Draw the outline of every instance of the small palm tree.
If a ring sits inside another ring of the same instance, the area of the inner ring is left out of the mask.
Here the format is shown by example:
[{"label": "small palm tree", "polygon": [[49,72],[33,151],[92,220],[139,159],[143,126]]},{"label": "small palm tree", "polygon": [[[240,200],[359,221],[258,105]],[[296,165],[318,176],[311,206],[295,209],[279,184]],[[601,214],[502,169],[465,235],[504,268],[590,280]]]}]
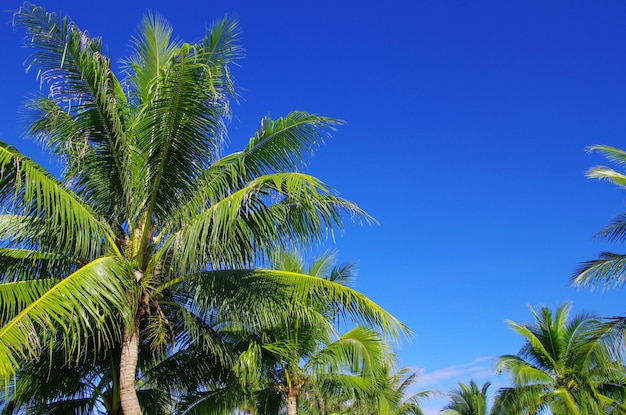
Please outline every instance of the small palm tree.
[{"label": "small palm tree", "polygon": [[545,306],[538,312],[530,308],[535,320],[534,324],[520,324],[509,322],[510,327],[524,338],[525,344],[517,355],[502,355],[497,362],[497,371],[508,372],[513,386],[500,389],[497,393],[495,404],[492,412],[497,415],[520,414],[536,414],[549,409],[554,415],[569,414],[588,415],[604,413],[626,413],[625,397],[626,369],[622,362],[608,346],[603,337],[597,335],[600,321],[595,317],[585,314],[579,314],[568,320],[571,304],[564,304],[558,308],[554,314]]},{"label": "small palm tree", "polygon": [[451,400],[444,408],[441,415],[488,415],[487,406],[487,391],[491,383],[486,381],[480,389],[474,380],[470,380],[469,386],[463,382],[459,382],[458,388],[453,390],[449,395]]},{"label": "small palm tree", "polygon": [[[291,302],[292,312],[283,323],[266,329],[252,328],[246,336],[249,340],[249,348],[240,355],[237,372],[242,380],[249,383],[252,389],[264,390],[256,395],[270,397],[277,394],[282,397],[284,407],[289,415],[297,414],[299,395],[312,384],[320,385],[333,383],[334,387],[358,388],[359,383],[371,384],[378,366],[388,361],[391,356],[388,344],[380,334],[369,328],[359,325],[338,337],[333,325],[338,323],[338,317],[347,310],[335,307],[329,307],[330,303],[313,301],[310,307],[311,314],[305,315],[301,314],[302,306]],[[335,265],[336,253],[327,252],[315,258],[310,264],[306,264],[301,256],[294,252],[280,251],[272,257],[271,267],[289,273],[294,273],[340,285],[349,281],[354,275],[354,265]],[[270,407],[275,407],[277,402],[271,404],[266,400],[258,400],[263,412],[268,412]],[[353,314],[356,322],[363,321],[358,315]]]}]

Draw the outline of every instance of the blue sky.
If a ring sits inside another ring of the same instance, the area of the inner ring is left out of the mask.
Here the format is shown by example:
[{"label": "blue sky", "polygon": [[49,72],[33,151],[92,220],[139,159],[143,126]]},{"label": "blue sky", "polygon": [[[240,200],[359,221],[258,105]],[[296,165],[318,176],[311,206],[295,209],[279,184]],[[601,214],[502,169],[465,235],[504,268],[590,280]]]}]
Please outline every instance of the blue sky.
[{"label": "blue sky", "polygon": [[[556,305],[573,300],[575,313],[584,310],[604,315],[625,315],[624,291],[590,292],[567,287],[575,266],[609,247],[592,236],[624,207],[624,192],[611,185],[584,178],[585,170],[605,160],[584,150],[596,142],[626,148],[626,3],[615,1],[591,2],[414,1],[402,0],[345,2],[245,1],[43,1],[39,4],[69,14],[80,27],[102,38],[113,60],[128,54],[130,39],[147,8],[165,15],[179,37],[192,42],[203,35],[205,25],[229,12],[239,16],[247,56],[234,71],[243,98],[236,104],[229,134],[232,152],[241,148],[264,115],[280,116],[292,110],[302,110],[343,119],[345,123],[312,159],[309,171],[339,190],[341,195],[359,204],[381,223],[375,226],[347,225],[344,235],[327,245],[340,251],[340,260],[360,264],[356,287],[405,322],[414,331],[414,338],[398,347],[402,363],[422,369],[422,387],[449,390],[458,380],[482,382],[491,376],[493,356],[517,352],[522,343],[506,326],[505,320],[529,321],[527,306]],[[0,114],[0,138],[46,164],[39,147],[22,138],[19,110],[25,96],[38,88],[33,74],[24,72],[23,31],[12,29],[10,12],[4,12],[0,25],[3,89]],[[3,1],[3,10],[15,10],[22,2]],[[441,402],[424,404],[434,414]]]}]

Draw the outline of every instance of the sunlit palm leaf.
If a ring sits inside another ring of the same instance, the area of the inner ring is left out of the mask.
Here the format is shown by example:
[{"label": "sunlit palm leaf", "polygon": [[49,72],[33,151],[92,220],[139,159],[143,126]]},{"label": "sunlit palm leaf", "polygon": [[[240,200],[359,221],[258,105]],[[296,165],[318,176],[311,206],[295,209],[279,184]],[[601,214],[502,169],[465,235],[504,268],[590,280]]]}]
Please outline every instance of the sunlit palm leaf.
[{"label": "sunlit palm leaf", "polygon": [[76,257],[93,258],[101,251],[103,242],[111,249],[115,248],[114,238],[108,226],[100,221],[91,208],[82,201],[72,192],[39,166],[6,144],[0,142],[0,198],[6,211],[24,214],[21,218],[14,215],[11,220],[25,234],[22,239],[26,240],[26,235],[35,244],[40,244],[56,251],[70,253]]},{"label": "sunlit palm leaf", "polygon": [[42,293],[42,283],[30,285],[23,283],[2,287],[3,303],[12,290],[18,298],[14,303],[24,307],[0,329],[0,376],[6,378],[14,376],[19,365],[19,359],[37,355],[43,346],[38,334],[46,332],[50,334],[58,333],[69,359],[80,359],[83,344],[87,344],[90,336],[94,336],[99,340],[95,343],[97,347],[105,347],[119,337],[119,333],[115,328],[107,326],[104,316],[116,310],[124,313],[127,302],[123,280],[128,274],[117,258],[103,257],[88,264]]},{"label": "sunlit palm leaf", "polygon": [[313,154],[315,149],[322,143],[325,136],[335,128],[341,121],[308,113],[296,111],[276,120],[266,117],[262,121],[257,131],[243,151],[229,155],[220,161],[216,167],[221,168],[225,165],[238,164],[237,174],[240,179],[254,178],[264,174],[285,171],[291,171],[305,165],[309,156]]},{"label": "sunlit palm leaf", "polygon": [[[172,236],[169,243],[173,245],[173,257],[179,269],[197,269],[210,265],[215,268],[250,265],[258,258],[281,246],[297,243],[304,244],[322,238],[327,230],[343,226],[343,215],[355,215],[368,221],[368,216],[354,204],[332,195],[326,185],[315,178],[301,173],[281,173],[262,176],[252,181],[245,187],[232,194],[224,196],[207,191],[207,201],[216,201],[197,214],[195,210],[196,204],[177,211],[179,224],[186,223]],[[190,218],[185,221],[185,214]]]},{"label": "sunlit palm leaf", "polygon": [[[391,360],[391,353],[388,343],[376,332],[362,326],[357,326],[342,335],[335,341],[327,345],[305,364],[305,368],[327,367],[329,365],[336,365],[340,362],[353,373],[357,373],[367,377],[373,382],[375,381],[376,371],[380,365],[385,364]],[[373,388],[375,384],[370,384],[369,389]]]}]

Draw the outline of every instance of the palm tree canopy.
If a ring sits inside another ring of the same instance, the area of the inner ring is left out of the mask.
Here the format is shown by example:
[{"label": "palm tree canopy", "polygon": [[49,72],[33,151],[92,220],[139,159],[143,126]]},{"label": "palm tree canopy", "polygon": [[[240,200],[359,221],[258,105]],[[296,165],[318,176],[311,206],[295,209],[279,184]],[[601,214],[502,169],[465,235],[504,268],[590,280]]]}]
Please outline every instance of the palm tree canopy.
[{"label": "palm tree canopy", "polygon": [[[557,308],[554,313],[547,307],[542,307],[538,313],[530,307],[535,323],[520,324],[509,322],[510,327],[524,338],[525,344],[517,355],[504,355],[497,360],[496,369],[500,372],[508,372],[513,386],[506,388],[501,388],[498,392],[493,410],[494,414],[523,413],[534,414],[548,407],[554,414],[579,414],[583,415],[609,412],[620,413],[625,410],[623,391],[626,378],[626,369],[621,360],[598,333],[599,320],[592,315],[581,313],[569,319],[571,305],[566,303]],[[614,385],[622,385],[617,389]]]},{"label": "palm tree canopy", "polygon": [[469,386],[463,382],[459,382],[458,388],[449,393],[450,401],[444,408],[441,415],[487,415],[487,391],[491,383],[486,381],[480,389],[474,380],[470,380]]}]

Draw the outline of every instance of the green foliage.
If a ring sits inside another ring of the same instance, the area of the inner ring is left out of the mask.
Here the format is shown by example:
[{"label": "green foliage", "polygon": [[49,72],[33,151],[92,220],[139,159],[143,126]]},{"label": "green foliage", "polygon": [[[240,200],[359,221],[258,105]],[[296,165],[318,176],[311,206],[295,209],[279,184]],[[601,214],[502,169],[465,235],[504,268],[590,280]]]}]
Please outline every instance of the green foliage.
[{"label": "green foliage", "polygon": [[490,412],[487,411],[487,391],[491,383],[487,382],[479,389],[478,385],[472,379],[468,385],[460,381],[458,388],[449,393],[450,401],[444,408],[441,415],[486,415]]},{"label": "green foliage", "polygon": [[[115,74],[98,38],[92,38],[70,19],[26,2],[15,14],[14,21],[26,30],[28,47],[33,51],[26,63],[49,93],[30,102],[29,134],[41,141],[64,167],[60,180],[8,145],[0,142],[0,356],[0,376],[16,407],[25,402],[41,405],[95,405],[70,390],[86,379],[99,376],[99,401],[110,414],[121,409],[128,415],[144,411],[155,414],[173,403],[164,396],[187,398],[193,392],[225,390],[234,384],[232,372],[246,332],[274,333],[293,317],[303,327],[313,327],[328,316],[342,315],[395,336],[406,329],[397,320],[362,295],[338,283],[349,270],[339,270],[329,281],[298,272],[260,269],[277,249],[318,242],[342,227],[346,218],[369,222],[373,219],[318,179],[301,171],[309,157],[341,121],[298,111],[277,119],[264,118],[243,151],[224,156],[223,150],[231,99],[237,95],[229,69],[242,56],[237,19],[227,16],[213,24],[198,43],[190,44],[174,39],[172,27],[161,17],[148,14],[141,24],[121,76]],[[76,372],[76,383],[56,384],[49,398],[27,394],[19,383],[23,379],[37,379],[32,366],[46,349],[64,357],[49,364]],[[288,337],[274,337],[274,346],[260,342],[264,354],[288,344]],[[199,367],[176,376],[174,364]],[[82,372],[81,363],[92,364],[94,371]],[[200,357],[213,363],[197,366]],[[329,333],[328,321],[320,326]],[[235,402],[232,393],[224,402]],[[354,349],[343,356],[363,351]]]},{"label": "green foliage", "polygon": [[554,414],[573,414],[588,415],[602,413],[622,413],[626,411],[624,387],[626,380],[626,367],[601,334],[600,320],[588,314],[579,314],[570,319],[569,314],[571,307],[568,303],[558,308],[554,314],[545,306],[538,312],[530,308],[536,322],[529,324],[520,324],[508,322],[512,329],[524,338],[525,344],[517,355],[504,355],[497,360],[497,370],[509,373],[512,387],[502,388],[498,391],[492,414],[535,414],[548,408]]}]

